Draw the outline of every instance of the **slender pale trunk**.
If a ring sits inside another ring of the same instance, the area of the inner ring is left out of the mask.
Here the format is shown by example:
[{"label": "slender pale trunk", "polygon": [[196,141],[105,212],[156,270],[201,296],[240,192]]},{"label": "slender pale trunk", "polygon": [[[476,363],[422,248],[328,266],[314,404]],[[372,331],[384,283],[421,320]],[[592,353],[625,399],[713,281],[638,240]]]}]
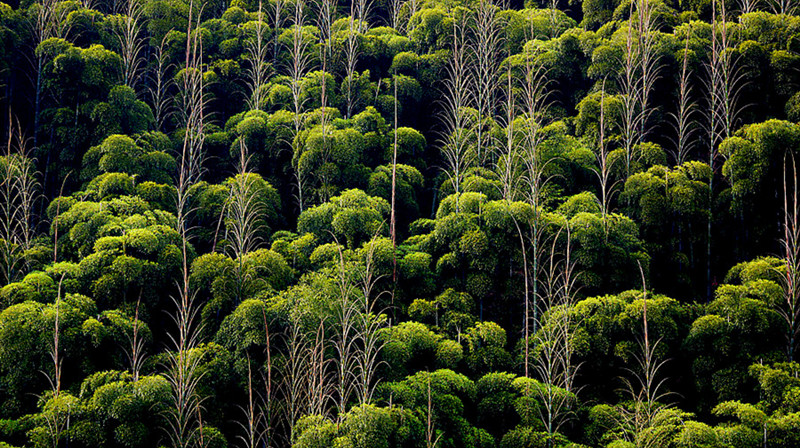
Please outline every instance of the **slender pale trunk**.
[{"label": "slender pale trunk", "polygon": [[790,192],[786,163],[784,167],[784,220],[783,224],[784,230],[783,244],[785,252],[785,266],[786,272],[783,287],[784,300],[786,305],[782,313],[787,326],[787,342],[786,353],[788,362],[793,362],[795,358],[797,336],[800,331],[800,203],[798,203],[798,188],[797,169],[792,155],[791,191]]},{"label": "slender pale trunk", "polygon": [[391,186],[391,204],[390,227],[390,232],[393,250],[393,268],[392,275],[393,283],[396,283],[396,269],[397,265],[396,252],[396,179],[398,136],[398,112],[397,103],[398,99],[397,92],[397,78],[395,74],[393,81],[393,130],[393,148],[392,163]]}]

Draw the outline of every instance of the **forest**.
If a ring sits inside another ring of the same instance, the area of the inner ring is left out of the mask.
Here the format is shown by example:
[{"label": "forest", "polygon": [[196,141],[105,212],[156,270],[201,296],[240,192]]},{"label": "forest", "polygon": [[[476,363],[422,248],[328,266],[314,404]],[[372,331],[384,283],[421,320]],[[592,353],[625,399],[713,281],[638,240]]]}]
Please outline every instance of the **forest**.
[{"label": "forest", "polygon": [[0,7],[0,448],[800,448],[800,173],[800,2],[783,0],[13,0]]}]

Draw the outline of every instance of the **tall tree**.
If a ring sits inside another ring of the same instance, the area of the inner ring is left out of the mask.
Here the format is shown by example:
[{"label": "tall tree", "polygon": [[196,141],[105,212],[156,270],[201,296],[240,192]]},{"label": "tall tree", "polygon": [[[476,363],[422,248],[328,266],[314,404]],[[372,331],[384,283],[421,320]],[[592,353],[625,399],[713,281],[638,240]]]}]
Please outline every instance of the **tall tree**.
[{"label": "tall tree", "polygon": [[35,84],[34,113],[33,146],[39,147],[39,134],[43,88],[43,71],[48,55],[44,52],[36,51],[40,44],[51,38],[66,38],[71,27],[67,19],[70,8],[59,8],[58,0],[41,0],[37,5],[35,18],[32,29],[34,47],[33,51],[36,56],[35,65],[35,72],[36,80]]},{"label": "tall tree", "polygon": [[640,265],[640,270],[642,281],[642,335],[639,346],[640,353],[635,356],[637,371],[632,371],[634,379],[624,378],[626,389],[630,396],[630,408],[619,407],[621,419],[620,423],[623,439],[638,448],[657,448],[669,443],[671,435],[667,429],[670,424],[674,424],[680,419],[680,415],[672,412],[671,406],[666,401],[670,395],[664,386],[665,379],[659,377],[665,362],[658,359],[657,354],[659,340],[651,340],[648,323],[647,306],[648,294],[644,273]]},{"label": "tall tree", "polygon": [[363,268],[360,268],[358,281],[362,295],[357,306],[356,332],[357,348],[355,352],[355,362],[356,370],[355,391],[359,405],[363,406],[371,403],[378,384],[378,374],[381,363],[381,351],[386,343],[382,333],[385,327],[385,320],[377,308],[377,302],[382,293],[376,291],[376,285],[382,276],[376,275],[376,253],[379,248],[379,239],[376,234],[363,246],[364,260]]},{"label": "tall tree", "polygon": [[189,15],[184,65],[180,82],[182,105],[182,120],[184,127],[184,138],[180,155],[176,194],[176,224],[181,246],[181,278],[178,283],[179,291],[173,299],[176,309],[172,317],[177,332],[169,335],[173,348],[168,354],[168,370],[165,376],[172,386],[172,407],[168,421],[170,442],[174,448],[186,448],[202,440],[202,421],[200,399],[197,394],[197,387],[202,375],[198,369],[200,357],[192,355],[192,351],[199,346],[201,331],[196,318],[199,311],[195,293],[190,286],[190,242],[189,216],[192,211],[189,200],[191,188],[199,181],[202,172],[205,117],[205,104],[202,59],[202,35],[199,31],[200,15],[195,15],[195,5],[193,1],[189,5]]},{"label": "tall tree", "polygon": [[714,186],[714,178],[718,169],[719,145],[724,139],[730,137],[738,124],[739,116],[741,111],[738,105],[739,93],[742,87],[742,76],[731,48],[731,29],[727,19],[725,2],[719,2],[719,11],[717,1],[712,1],[712,23],[711,44],[707,63],[705,84],[706,92],[706,128],[709,166],[712,174],[709,185],[709,208],[707,230],[707,279],[707,299],[711,301],[712,275],[712,229],[715,216],[713,204]]},{"label": "tall tree", "polygon": [[[532,216],[528,224],[529,228],[528,237],[531,251],[529,261],[531,265],[529,272],[531,289],[530,296],[534,303],[527,307],[527,311],[533,313],[533,317],[525,316],[526,324],[531,326],[529,334],[535,334],[538,328],[539,316],[539,308],[537,301],[540,293],[539,289],[540,259],[543,253],[544,225],[542,215],[547,185],[551,181],[546,171],[551,162],[546,158],[542,146],[545,136],[542,130],[545,126],[551,104],[549,70],[540,60],[534,52],[525,54],[524,73],[522,79],[522,110],[524,118],[524,126],[522,130],[521,154],[523,170],[521,181],[524,187],[524,197],[532,212]],[[536,34],[532,24],[527,31],[532,40]]]}]

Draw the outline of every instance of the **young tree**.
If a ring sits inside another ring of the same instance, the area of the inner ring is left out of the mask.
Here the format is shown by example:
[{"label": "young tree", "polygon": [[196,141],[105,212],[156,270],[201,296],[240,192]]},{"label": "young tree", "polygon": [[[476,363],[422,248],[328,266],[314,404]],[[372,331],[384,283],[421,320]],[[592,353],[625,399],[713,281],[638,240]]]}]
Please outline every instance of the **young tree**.
[{"label": "young tree", "polygon": [[[262,0],[259,0],[257,16],[252,34],[246,41],[246,50],[249,66],[246,72],[247,76],[247,85],[249,92],[247,103],[250,110],[260,110],[264,104],[264,96],[266,92],[262,89],[268,78],[269,73],[269,65],[267,61],[268,56],[267,27],[265,20],[266,18],[262,6]],[[276,14],[276,20],[279,20],[279,10]]]},{"label": "young tree", "polygon": [[369,27],[369,20],[371,11],[373,4],[372,0],[355,0],[356,8],[355,10],[358,21],[358,25],[357,30],[361,35],[367,32]]},{"label": "young tree", "polygon": [[684,48],[678,85],[678,92],[679,96],[677,108],[677,113],[669,113],[674,121],[673,125],[676,134],[673,140],[675,147],[674,157],[676,165],[681,165],[685,162],[695,142],[693,135],[696,130],[693,117],[696,111],[697,104],[692,98],[692,92],[691,79],[692,73],[689,67],[689,41],[692,35],[690,26]]},{"label": "young tree", "polygon": [[366,405],[371,402],[378,384],[377,372],[381,364],[380,353],[386,342],[381,333],[386,323],[384,318],[376,308],[376,304],[382,293],[375,294],[375,290],[377,283],[382,277],[375,274],[375,258],[378,247],[378,238],[376,234],[363,246],[364,258],[364,265],[359,270],[359,282],[362,298],[357,306],[358,311],[355,328],[356,332],[357,349],[354,354],[356,376],[354,387],[360,407]]},{"label": "young tree", "polygon": [[405,3],[403,0],[390,0],[389,5],[389,18],[388,25],[395,30],[399,32],[403,32],[403,26],[401,22],[402,12],[403,7]]},{"label": "young tree", "polygon": [[[761,8],[759,0],[738,0],[739,11],[740,15],[747,14],[758,11]],[[777,4],[779,7],[781,3],[789,3],[784,0],[780,0],[777,2],[773,2],[773,6]]]},{"label": "young tree", "polygon": [[599,128],[598,148],[595,154],[597,165],[593,170],[599,182],[600,196],[599,201],[601,216],[603,220],[606,236],[608,232],[607,218],[610,212],[611,203],[617,181],[612,181],[612,170],[611,161],[609,157],[610,152],[606,145],[606,138],[605,134],[606,126],[606,116],[605,80],[601,86]]},{"label": "young tree", "polygon": [[354,90],[354,84],[359,53],[359,36],[366,32],[368,23],[367,18],[371,4],[370,0],[353,0],[350,4],[350,15],[348,19],[348,32],[345,44],[345,78],[344,82],[345,106],[345,118],[350,118],[358,105]]},{"label": "young tree", "polygon": [[731,136],[738,122],[740,111],[738,104],[739,93],[742,87],[742,76],[731,50],[731,36],[724,2],[720,2],[721,14],[717,14],[717,0],[712,2],[712,29],[709,59],[706,65],[706,77],[705,81],[707,107],[705,111],[709,166],[712,174],[709,184],[709,208],[707,230],[707,299],[711,301],[712,275],[711,271],[712,255],[712,227],[715,215],[713,210],[714,180],[718,167],[719,145],[724,139]]},{"label": "young tree", "polygon": [[[320,107],[321,112],[320,123],[322,138],[322,144],[321,157],[323,165],[327,163],[330,155],[330,151],[328,139],[328,113],[327,109],[329,100],[327,80],[328,64],[332,62],[332,27],[336,6],[336,0],[319,0],[316,23],[319,31],[319,57],[321,74]],[[315,174],[319,177],[321,195],[320,202],[326,202],[332,195],[332,186],[325,170],[320,170]]]},{"label": "young tree", "polygon": [[631,175],[632,166],[640,157],[636,153],[637,145],[643,141],[650,129],[649,122],[654,110],[650,98],[655,82],[659,76],[660,64],[654,36],[655,21],[653,1],[648,0],[636,0],[630,3],[628,24],[622,65],[623,69],[618,79],[618,83],[622,98],[621,128],[622,134],[622,142],[625,158],[625,176]]},{"label": "young tree", "polygon": [[[797,6],[793,0],[770,0],[769,5],[774,14],[779,15],[784,17],[796,14]],[[743,14],[746,8],[742,8]],[[755,6],[751,9],[755,10]],[[752,3],[756,4],[754,1]]]},{"label": "young tree", "polygon": [[319,320],[314,336],[314,340],[307,346],[307,351],[304,356],[308,358],[308,371],[303,373],[309,377],[307,381],[308,393],[307,407],[303,413],[321,416],[328,416],[329,403],[333,397],[333,386],[330,369],[331,359],[327,357],[328,343],[326,335],[326,316],[322,316]]},{"label": "young tree", "polygon": [[302,129],[304,121],[303,117],[305,98],[302,94],[301,82],[308,72],[310,67],[311,55],[308,51],[308,43],[304,35],[305,5],[303,0],[294,2],[294,22],[292,28],[292,41],[290,51],[291,62],[290,66],[291,90],[293,113],[291,142],[293,154],[293,169],[297,191],[296,197],[299,213],[303,213],[305,202],[303,191],[306,182],[298,165],[300,149],[297,137]]},{"label": "young tree", "polygon": [[634,149],[639,140],[637,133],[639,129],[638,119],[642,116],[636,112],[641,93],[640,89],[638,72],[640,55],[640,49],[637,44],[633,19],[634,9],[638,2],[631,2],[629,9],[629,19],[627,28],[624,52],[622,64],[623,69],[617,80],[622,99],[621,122],[622,145],[625,157],[625,175],[630,175],[631,165],[635,160]]},{"label": "young tree", "polygon": [[433,398],[431,384],[431,374],[427,371],[426,404],[426,419],[425,432],[426,448],[436,448],[442,436],[441,432],[438,435],[435,426],[435,422]]},{"label": "young tree", "polygon": [[640,116],[637,120],[640,126],[638,140],[644,141],[651,129],[650,124],[651,118],[655,110],[651,100],[651,96],[656,82],[660,76],[661,63],[656,38],[656,20],[655,11],[656,3],[651,0],[638,0],[637,7],[637,18],[636,29],[639,51],[640,91],[640,103],[638,107]]},{"label": "young tree", "polygon": [[739,104],[740,91],[744,86],[744,75],[741,71],[736,52],[732,51],[735,45],[733,31],[728,20],[725,2],[720,1],[720,14],[721,22],[716,25],[714,31],[720,35],[715,46],[712,41],[711,51],[718,53],[711,58],[718,64],[716,81],[718,85],[715,103],[717,110],[720,136],[719,141],[729,138],[739,125],[742,108]]},{"label": "young tree", "polygon": [[[45,373],[50,386],[50,396],[45,405],[44,414],[51,443],[53,448],[58,448],[60,444],[63,433],[69,429],[71,408],[68,394],[62,398],[62,361],[60,347],[61,333],[60,318],[62,294],[61,290],[63,275],[59,282],[55,305],[55,314],[52,345],[50,351],[50,356],[53,363],[53,372],[52,376]],[[49,405],[50,409],[46,409]]]},{"label": "young tree", "polygon": [[167,44],[167,35],[165,35],[161,42],[153,51],[154,67],[150,75],[150,79],[147,85],[155,123],[155,129],[161,132],[164,128],[165,124],[172,114],[172,109],[173,97],[169,94],[170,90],[174,83],[172,77],[167,75],[173,65],[168,63],[166,50]]},{"label": "young tree", "polygon": [[[523,282],[524,286],[523,297],[523,307],[524,311],[522,331],[523,353],[523,371],[525,378],[529,377],[531,364],[530,357],[531,339],[531,331],[534,327],[531,322],[531,305],[536,303],[536,300],[531,301],[531,276],[529,272],[528,248],[523,230],[524,223],[519,222],[516,215],[512,212],[511,204],[517,200],[518,194],[526,179],[525,170],[523,166],[526,159],[520,154],[517,130],[515,126],[519,109],[514,93],[512,70],[509,64],[506,74],[506,81],[503,93],[505,99],[503,107],[505,116],[499,119],[505,131],[504,141],[496,143],[497,152],[495,170],[500,181],[502,190],[501,195],[506,204],[507,210],[513,220],[519,243],[519,247],[522,258]],[[522,192],[527,193],[523,187]]]},{"label": "young tree", "polygon": [[397,169],[398,132],[398,105],[397,82],[397,75],[393,75],[393,132],[392,155],[391,190],[390,233],[390,237],[392,241],[393,251],[393,283],[396,283],[396,247],[397,243],[396,218],[396,203]]},{"label": "young tree", "polygon": [[261,413],[263,425],[263,430],[260,435],[264,441],[266,447],[273,446],[275,435],[275,426],[273,423],[276,411],[280,411],[273,400],[275,395],[273,366],[272,351],[272,339],[267,318],[266,305],[262,307],[264,329],[265,333],[265,348],[266,362],[263,377],[264,384],[263,405]]},{"label": "young tree", "polygon": [[501,58],[501,25],[497,16],[497,9],[492,0],[480,0],[476,8],[473,23],[474,30],[470,32],[469,46],[474,56],[474,63],[470,64],[473,71],[470,77],[472,93],[472,97],[477,114],[477,121],[474,125],[475,151],[476,162],[480,166],[484,166],[489,156],[494,154],[488,147],[491,141],[487,134],[490,129],[489,124],[494,117],[497,86],[498,82],[499,62]]},{"label": "young tree", "polygon": [[353,84],[356,71],[356,67],[358,56],[358,36],[357,31],[360,27],[360,18],[356,14],[356,1],[352,1],[350,5],[350,15],[348,19],[348,24],[347,37],[345,43],[345,74],[344,85],[345,107],[345,118],[351,118],[355,105],[355,101],[353,89]]},{"label": "young tree", "polygon": [[125,0],[125,10],[122,18],[122,22],[115,31],[120,48],[120,60],[122,64],[121,70],[122,78],[122,84],[135,90],[142,74],[143,65],[146,63],[142,53],[146,46],[146,42],[142,34],[143,27],[142,10],[143,6],[139,0]]},{"label": "young tree", "polygon": [[[783,225],[784,235],[782,241],[785,257],[785,276],[783,284],[783,298],[786,305],[781,312],[785,320],[787,328],[787,342],[786,353],[788,362],[793,362],[797,346],[797,337],[800,332],[800,203],[798,203],[798,183],[796,166],[792,157],[791,174],[784,163],[784,220]],[[788,174],[792,175],[787,179]]]},{"label": "young tree", "polygon": [[237,173],[230,183],[230,190],[225,206],[224,213],[227,223],[226,238],[228,242],[230,255],[235,261],[235,270],[236,298],[239,303],[247,297],[248,275],[246,271],[245,260],[246,255],[256,249],[261,242],[260,231],[264,224],[264,203],[258,195],[258,191],[255,187],[256,175],[252,173],[249,166],[250,156],[244,138],[239,138],[239,156]]},{"label": "young tree", "polygon": [[145,341],[142,336],[141,331],[141,326],[142,322],[139,319],[139,312],[141,300],[137,300],[134,316],[132,323],[132,333],[128,336],[130,347],[127,354],[131,370],[132,378],[134,382],[138,381],[143,364],[146,359],[145,350]]},{"label": "young tree", "polygon": [[291,313],[290,322],[285,334],[287,351],[282,374],[282,386],[285,403],[284,409],[285,417],[283,421],[286,427],[286,441],[289,446],[294,442],[296,435],[295,427],[300,418],[305,415],[310,397],[310,379],[309,374],[310,360],[307,356],[309,345],[301,327],[301,320],[302,316],[298,313]]},{"label": "young tree", "polygon": [[519,107],[514,92],[513,78],[511,66],[509,64],[506,69],[506,79],[502,91],[504,99],[502,107],[503,116],[497,117],[504,131],[503,140],[494,144],[496,153],[494,168],[502,188],[501,197],[508,202],[512,202],[516,199],[519,188],[520,178],[520,158],[517,146],[515,122],[517,118]]},{"label": "young tree", "polygon": [[32,25],[33,44],[34,44],[33,52],[36,56],[35,67],[35,77],[36,75],[34,106],[33,147],[39,147],[39,133],[41,113],[41,106],[43,91],[43,71],[48,55],[43,52],[36,51],[40,44],[51,38],[66,38],[70,28],[67,16],[71,10],[70,8],[59,8],[59,0],[41,0],[37,5],[35,21]]},{"label": "young tree", "polygon": [[279,62],[279,56],[283,45],[282,44],[279,39],[283,29],[284,17],[285,0],[274,0],[273,21],[274,26],[273,31],[273,42],[272,46],[273,54],[273,67],[277,66]]},{"label": "young tree", "polygon": [[12,283],[27,270],[27,262],[25,258],[25,252],[32,248],[35,235],[34,210],[39,197],[40,188],[35,170],[35,159],[30,158],[28,146],[29,140],[24,137],[19,122],[14,127],[10,118],[9,123],[8,138],[5,155],[0,165],[0,259],[4,284]]},{"label": "young tree", "polygon": [[[444,81],[444,108],[443,137],[440,143],[441,150],[444,156],[446,175],[457,197],[462,193],[465,172],[474,163],[474,154],[469,147],[469,142],[471,135],[472,124],[466,109],[470,105],[469,86],[471,82],[469,70],[470,62],[466,43],[467,30],[464,24],[454,19],[451,52],[451,56],[446,69],[446,77]],[[458,199],[456,205],[456,210],[460,212]]]},{"label": "young tree", "polygon": [[[533,368],[542,384],[533,390],[542,404],[539,417],[548,435],[548,446],[552,446],[554,439],[564,425],[576,411],[576,392],[575,381],[579,365],[574,362],[573,329],[577,326],[571,308],[575,301],[577,279],[571,246],[571,233],[568,224],[566,229],[555,236],[550,250],[549,259],[544,270],[546,279],[538,305],[541,309],[542,322],[533,340],[537,351]],[[558,244],[562,233],[564,233],[563,253],[559,254]]]},{"label": "young tree", "polygon": [[243,434],[236,437],[241,441],[245,448],[256,448],[261,446],[262,435],[259,427],[264,416],[258,411],[254,394],[254,388],[252,378],[252,369],[249,355],[247,361],[248,372],[247,373],[247,400],[246,407],[240,407],[245,418],[245,422],[237,422],[241,428]]},{"label": "young tree", "polygon": [[333,342],[335,352],[337,356],[335,360],[337,397],[336,405],[337,411],[337,418],[342,419],[347,411],[347,406],[355,390],[357,335],[356,323],[358,310],[356,309],[353,297],[355,289],[350,279],[341,246],[336,242],[338,253],[337,271],[338,275],[338,301],[336,309],[336,316],[337,333]]},{"label": "young tree", "polygon": [[659,341],[652,342],[649,333],[647,310],[648,293],[644,273],[640,264],[640,272],[642,280],[642,297],[643,303],[642,326],[643,331],[639,346],[641,353],[635,356],[638,372],[632,372],[634,379],[623,378],[626,390],[630,396],[630,407],[618,407],[621,416],[620,427],[624,439],[638,448],[655,448],[665,446],[673,435],[669,431],[670,426],[682,417],[672,410],[670,405],[664,402],[670,394],[664,390],[665,379],[659,378],[660,372],[666,362],[658,360],[656,353]]}]

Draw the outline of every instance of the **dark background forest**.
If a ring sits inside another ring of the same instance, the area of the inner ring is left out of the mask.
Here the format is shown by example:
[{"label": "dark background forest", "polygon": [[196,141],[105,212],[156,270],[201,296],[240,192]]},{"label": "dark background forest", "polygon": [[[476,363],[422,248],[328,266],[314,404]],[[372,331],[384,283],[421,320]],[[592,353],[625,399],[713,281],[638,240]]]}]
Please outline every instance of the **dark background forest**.
[{"label": "dark background forest", "polygon": [[800,210],[796,157],[800,147],[800,5],[789,0],[413,0],[25,0],[0,7],[0,448],[39,447],[305,448],[800,447]]}]

